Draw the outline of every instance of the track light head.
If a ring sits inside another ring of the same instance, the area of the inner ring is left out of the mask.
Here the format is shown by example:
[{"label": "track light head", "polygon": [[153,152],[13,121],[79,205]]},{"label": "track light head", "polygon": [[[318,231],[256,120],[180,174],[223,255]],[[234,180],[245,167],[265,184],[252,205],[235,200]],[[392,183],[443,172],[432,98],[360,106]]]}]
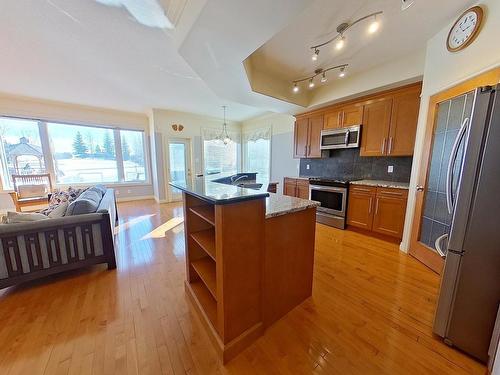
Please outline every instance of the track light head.
[{"label": "track light head", "polygon": [[341,78],[345,77],[345,67],[341,67],[340,70],[339,74],[339,78]]},{"label": "track light head", "polygon": [[370,25],[368,29],[368,31],[371,35],[372,34],[378,31],[380,25],[377,19],[376,15],[375,14],[373,22]]},{"label": "track light head", "polygon": [[293,89],[292,90],[294,93],[298,93],[299,92],[299,88],[297,84],[298,83],[294,83]]},{"label": "track light head", "polygon": [[312,56],[312,61],[316,61],[318,60],[319,52],[320,52],[318,48],[315,48],[314,52]]},{"label": "track light head", "polygon": [[343,48],[345,44],[345,38],[342,34],[339,39],[337,41],[335,46],[336,50],[339,50]]},{"label": "track light head", "polygon": [[310,78],[308,86],[310,89],[314,88],[315,84],[313,80],[313,78]]},{"label": "track light head", "polygon": [[323,72],[321,80],[321,83],[323,83],[327,82],[327,79],[326,74],[327,73]]}]

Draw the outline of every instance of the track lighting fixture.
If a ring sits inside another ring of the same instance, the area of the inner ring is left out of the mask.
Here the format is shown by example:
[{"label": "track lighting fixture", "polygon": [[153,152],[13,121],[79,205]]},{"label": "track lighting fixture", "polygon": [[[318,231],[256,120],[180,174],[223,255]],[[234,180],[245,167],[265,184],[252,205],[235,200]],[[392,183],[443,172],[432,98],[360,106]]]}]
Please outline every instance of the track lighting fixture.
[{"label": "track lighting fixture", "polygon": [[293,85],[292,91],[295,93],[298,93],[300,89],[298,84],[302,82],[308,81],[308,87],[311,89],[315,87],[314,79],[321,74],[321,78],[320,82],[323,83],[327,82],[327,78],[326,73],[331,70],[338,69],[340,70],[339,77],[345,76],[345,70],[348,64],[342,64],[324,69],[320,68],[316,69],[313,75],[308,77],[292,81]]},{"label": "track lighting fixture", "polygon": [[358,19],[352,22],[345,22],[337,26],[336,30],[337,34],[333,37],[323,43],[309,47],[313,51],[312,60],[317,61],[320,50],[320,48],[332,42],[336,41],[335,47],[338,51],[343,48],[345,44],[345,32],[353,26],[358,23],[373,17],[373,20],[368,29],[369,33],[375,33],[379,29],[380,25],[379,21],[377,20],[377,16],[383,13],[382,11],[378,11],[365,16]]}]

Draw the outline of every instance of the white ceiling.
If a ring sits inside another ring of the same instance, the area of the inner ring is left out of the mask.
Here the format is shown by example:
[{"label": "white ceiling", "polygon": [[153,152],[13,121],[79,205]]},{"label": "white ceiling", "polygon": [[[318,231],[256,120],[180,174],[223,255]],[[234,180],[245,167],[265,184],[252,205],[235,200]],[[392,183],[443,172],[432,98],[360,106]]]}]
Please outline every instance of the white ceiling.
[{"label": "white ceiling", "polygon": [[[302,13],[300,17],[279,32],[253,54],[251,58],[254,68],[287,81],[310,76],[317,67],[325,68],[345,63],[349,64],[348,73],[352,75],[424,48],[427,40],[440,30],[453,18],[459,15],[462,10],[476,1],[472,0],[416,0],[412,6],[405,11],[401,11],[401,2],[397,0],[316,0]],[[370,21],[362,22],[354,26],[346,32],[346,43],[343,49],[337,52],[334,42],[322,48],[317,62],[312,62],[310,46],[320,44],[335,35],[337,26],[342,23],[351,21],[379,10],[384,12],[378,19],[381,25],[378,32],[370,35],[367,31]],[[338,78],[331,77],[328,84]]]},{"label": "white ceiling", "polygon": [[[177,52],[173,31],[146,26],[138,22],[124,6],[107,6],[93,0],[1,0],[0,5],[0,92],[72,103],[137,112],[144,112],[151,108],[163,108],[197,113],[221,117],[221,105],[228,104],[228,117],[233,120],[240,120],[260,114],[264,110],[221,99],[206,85]],[[160,0],[161,5],[172,3],[176,6],[167,10],[167,16],[178,19],[184,0]]]}]

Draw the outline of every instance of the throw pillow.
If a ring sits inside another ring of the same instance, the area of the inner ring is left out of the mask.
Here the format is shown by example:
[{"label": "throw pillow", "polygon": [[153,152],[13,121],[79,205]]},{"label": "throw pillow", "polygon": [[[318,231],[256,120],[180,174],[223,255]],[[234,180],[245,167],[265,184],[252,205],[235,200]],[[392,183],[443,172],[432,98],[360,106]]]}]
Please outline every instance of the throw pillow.
[{"label": "throw pillow", "polygon": [[68,207],[66,212],[66,216],[92,213],[96,212],[97,209],[102,198],[98,192],[92,190],[88,190],[83,193],[77,199],[70,203]]},{"label": "throw pillow", "polygon": [[7,222],[8,224],[19,223],[36,221],[49,219],[48,218],[48,217],[42,214],[38,213],[33,213],[13,212],[9,211],[8,213],[7,211]]},{"label": "throw pillow", "polygon": [[69,202],[65,201],[67,202],[63,202],[58,205],[53,207],[48,213],[42,212],[50,218],[59,218],[65,216],[66,211],[69,204]]}]

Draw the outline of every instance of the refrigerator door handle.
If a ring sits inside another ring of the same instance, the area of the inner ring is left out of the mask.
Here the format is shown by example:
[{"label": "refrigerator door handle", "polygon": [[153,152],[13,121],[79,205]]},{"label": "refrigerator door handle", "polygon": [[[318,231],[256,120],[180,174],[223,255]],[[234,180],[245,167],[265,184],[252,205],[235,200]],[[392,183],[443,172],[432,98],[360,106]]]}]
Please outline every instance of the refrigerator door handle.
[{"label": "refrigerator door handle", "polygon": [[446,258],[446,254],[441,247],[441,243],[444,239],[448,238],[448,234],[446,233],[436,239],[435,244],[435,248],[439,255],[444,259]]},{"label": "refrigerator door handle", "polygon": [[453,172],[455,165],[457,157],[460,144],[466,132],[469,121],[469,118],[465,118],[458,133],[453,145],[448,165],[446,183],[446,193],[447,205],[448,213],[451,215],[453,211],[453,193],[452,189],[453,179]]}]

